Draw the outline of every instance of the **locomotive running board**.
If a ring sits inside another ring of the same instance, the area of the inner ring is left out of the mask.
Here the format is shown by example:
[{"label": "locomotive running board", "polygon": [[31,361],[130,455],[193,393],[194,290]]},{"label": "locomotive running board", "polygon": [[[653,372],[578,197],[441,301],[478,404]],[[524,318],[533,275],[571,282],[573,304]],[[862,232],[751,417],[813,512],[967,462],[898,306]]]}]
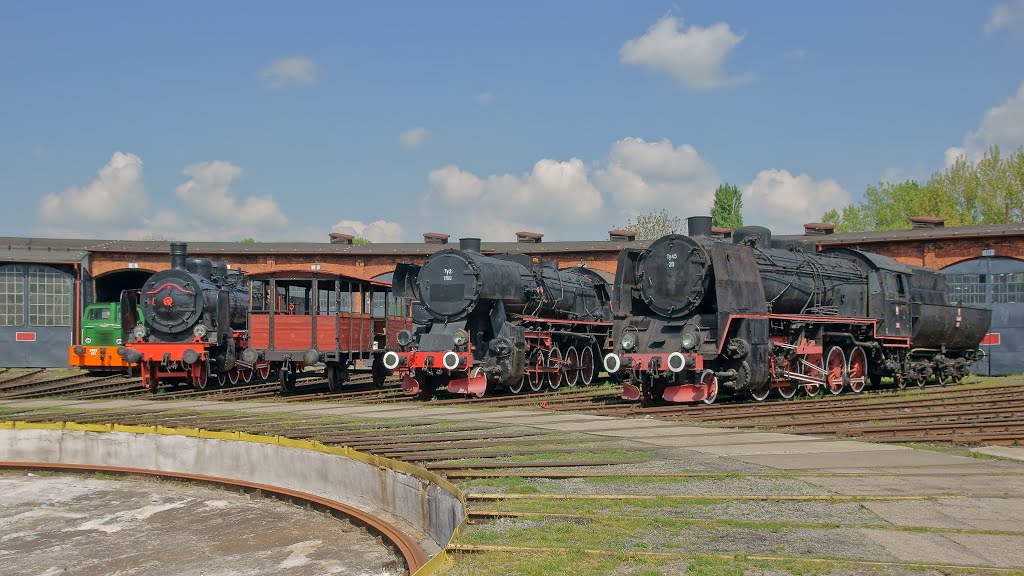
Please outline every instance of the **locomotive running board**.
[{"label": "locomotive running board", "polygon": [[471,395],[479,397],[486,393],[487,385],[487,378],[483,375],[475,377],[468,377],[449,380],[448,389],[449,393]]}]

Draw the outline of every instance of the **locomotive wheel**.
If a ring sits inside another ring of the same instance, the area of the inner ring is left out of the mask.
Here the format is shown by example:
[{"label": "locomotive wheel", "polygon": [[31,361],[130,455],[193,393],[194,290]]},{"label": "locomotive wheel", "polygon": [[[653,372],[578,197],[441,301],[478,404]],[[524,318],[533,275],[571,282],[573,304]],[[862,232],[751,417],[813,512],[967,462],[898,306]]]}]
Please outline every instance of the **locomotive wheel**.
[{"label": "locomotive wheel", "polygon": [[595,365],[593,347],[588,345],[584,348],[580,354],[580,373],[582,385],[589,385],[592,383],[595,373]]},{"label": "locomotive wheel", "polygon": [[432,399],[437,388],[437,378],[429,375],[421,371],[417,376],[417,380],[419,381],[420,389],[417,397],[422,400],[428,400]]},{"label": "locomotive wheel", "polygon": [[348,380],[349,376],[348,367],[338,364],[329,364],[325,369],[325,375],[327,379],[330,392],[335,393],[341,392],[343,384]]},{"label": "locomotive wheel", "polygon": [[635,384],[638,384],[641,391],[641,404],[646,407],[655,406],[661,399],[658,395],[653,377],[649,375],[645,375],[641,380],[634,381]]},{"label": "locomotive wheel", "polygon": [[788,381],[781,384],[777,389],[779,396],[785,400],[789,400],[793,398],[796,394],[799,388],[800,387]]},{"label": "locomotive wheel", "polygon": [[158,392],[159,384],[159,378],[156,371],[157,367],[154,363],[149,363],[142,365],[141,372],[143,385],[147,387],[151,394],[155,394]]},{"label": "locomotive wheel", "polygon": [[936,382],[941,386],[946,386],[949,380],[949,373],[945,370],[940,369],[935,372]]},{"label": "locomotive wheel", "polygon": [[261,379],[266,380],[269,378],[271,369],[270,368],[270,364],[267,362],[263,362],[262,364],[258,364],[256,368],[258,374]]},{"label": "locomotive wheel", "polygon": [[521,394],[523,386],[525,386],[527,381],[529,380],[529,376],[525,374],[514,383],[509,385],[509,392],[513,394]]},{"label": "locomotive wheel", "polygon": [[289,394],[295,392],[296,376],[288,366],[282,366],[279,372],[279,378],[281,386],[281,390],[282,394]]},{"label": "locomotive wheel", "polygon": [[716,378],[711,370],[706,370],[701,377],[700,385],[708,388],[708,393],[702,402],[709,405],[714,403],[717,398],[719,389],[717,376]]},{"label": "locomotive wheel", "polygon": [[858,346],[851,351],[847,362],[847,369],[851,390],[855,393],[862,393],[866,383],[868,364],[867,358],[863,348]]},{"label": "locomotive wheel", "polygon": [[580,356],[575,346],[569,346],[565,354],[565,359],[566,363],[565,370],[565,382],[568,387],[572,388],[576,386],[580,375]]},{"label": "locomotive wheel", "polygon": [[923,375],[914,377],[914,381],[915,385],[919,388],[924,388],[927,381],[927,377]]},{"label": "locomotive wheel", "polygon": [[529,382],[529,387],[532,392],[539,392],[544,386],[546,379],[546,374],[539,370],[545,366],[545,360],[543,352],[538,351],[535,355],[532,363],[535,371],[530,375]]},{"label": "locomotive wheel", "polygon": [[197,362],[191,366],[190,373],[192,386],[197,390],[206,390],[209,379],[209,361],[204,361],[202,362]]},{"label": "locomotive wheel", "polygon": [[807,384],[804,388],[805,393],[808,398],[821,398],[823,395],[825,386],[820,384]]},{"label": "locomotive wheel", "polygon": [[767,383],[758,389],[751,389],[750,394],[753,399],[758,402],[762,402],[767,399],[771,390],[770,383]]},{"label": "locomotive wheel", "polygon": [[[780,397],[785,400],[790,400],[795,396],[800,387],[799,384],[790,380],[780,380],[776,389]],[[785,362],[785,371],[792,372],[798,372],[800,367],[794,363],[800,361],[797,359],[791,359]]]},{"label": "locomotive wheel", "polygon": [[[383,387],[390,372],[384,365],[383,360],[383,355],[375,355],[371,369],[373,385],[378,388]],[[346,373],[347,371],[347,365],[346,367]]]},{"label": "locomotive wheel", "polygon": [[[467,375],[470,378],[476,378],[480,376],[482,368],[478,366],[472,368]],[[485,396],[487,391],[487,386],[481,392],[472,395],[477,398],[481,398]]]},{"label": "locomotive wheel", "polygon": [[547,378],[548,384],[551,390],[556,390],[561,386],[563,379],[563,370],[562,353],[557,347],[553,347],[549,352],[546,365],[550,368],[557,368],[556,372],[551,372],[547,373]]},{"label": "locomotive wheel", "polygon": [[235,368],[228,372],[228,378],[229,382],[233,385],[237,384],[239,380],[239,368]]},{"label": "locomotive wheel", "polygon": [[240,370],[240,376],[245,383],[251,382],[253,374],[253,369],[248,368]]},{"label": "locomotive wheel", "polygon": [[908,379],[905,375],[899,374],[894,375],[894,380],[897,386],[899,390],[905,390],[908,384]]},{"label": "locomotive wheel", "polygon": [[[800,361],[800,373],[806,376],[810,376],[817,379],[823,377],[825,373],[823,368],[824,364],[823,359],[819,358],[817,362],[807,361],[822,369],[818,370],[806,365]],[[807,397],[812,398],[817,398],[823,395],[825,385],[818,383],[803,383],[802,387]]]},{"label": "locomotive wheel", "polygon": [[845,355],[841,348],[837,346],[833,346],[829,351],[825,365],[825,379],[829,392],[834,395],[840,394],[843,389],[843,380],[846,369],[846,360]]},{"label": "locomotive wheel", "polygon": [[216,378],[217,386],[220,387],[224,387],[227,382],[227,375],[224,373],[219,373],[221,374],[217,374]]}]

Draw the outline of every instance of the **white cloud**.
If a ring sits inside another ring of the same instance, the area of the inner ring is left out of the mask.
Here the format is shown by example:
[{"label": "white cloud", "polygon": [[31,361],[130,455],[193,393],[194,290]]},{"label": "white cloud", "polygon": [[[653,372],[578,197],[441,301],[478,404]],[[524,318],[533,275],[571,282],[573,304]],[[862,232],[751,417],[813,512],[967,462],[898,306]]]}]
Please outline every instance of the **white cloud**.
[{"label": "white cloud", "polygon": [[673,16],[665,16],[649,28],[643,36],[625,42],[620,49],[620,59],[623,63],[644,67],[650,71],[670,74],[685,86],[692,88],[707,89],[750,81],[752,76],[727,77],[723,69],[726,57],[744,39],[744,35],[734,33],[727,23],[720,22],[705,28],[691,25],[684,31],[680,31],[684,21]]},{"label": "white cloud", "polygon": [[1020,27],[1024,22],[1024,0],[1012,0],[1012,1],[995,5],[992,10],[990,17],[983,28],[986,37],[990,37],[999,30],[1015,27]]},{"label": "white cloud", "polygon": [[347,234],[360,238],[365,238],[375,243],[400,242],[404,240],[404,231],[401,225],[395,222],[382,220],[366,223],[355,220],[341,220],[332,227],[331,231]]},{"label": "white cloud", "polygon": [[115,226],[133,224],[145,214],[148,208],[148,196],[143,176],[143,162],[137,155],[116,151],[108,162],[99,170],[95,179],[85,187],[72,186],[62,193],[46,195],[40,202],[39,211],[40,220],[46,227],[72,226],[82,232],[92,232]]},{"label": "white cloud", "polygon": [[700,214],[709,213],[719,179],[713,167],[689,144],[674,146],[668,138],[657,142],[648,142],[639,138],[626,138],[615,143],[604,167],[595,173],[595,181],[601,189],[609,192],[618,205],[631,212],[652,208],[673,207],[670,211],[688,214]]},{"label": "white cloud", "polygon": [[564,162],[548,159],[537,161],[529,173],[520,175],[506,174],[492,175],[482,178],[455,165],[448,165],[429,173],[430,190],[426,198],[431,207],[442,203],[441,213],[451,216],[453,207],[458,209],[458,216],[451,223],[456,233],[477,235],[488,239],[507,232],[507,228],[516,222],[529,222],[528,231],[542,231],[543,226],[555,226],[591,221],[600,214],[604,204],[602,194],[590,181],[587,168],[581,160],[574,158]]},{"label": "white cloud", "polygon": [[1016,94],[1010,97],[1000,105],[987,110],[978,128],[966,134],[961,146],[948,148],[945,153],[946,167],[950,166],[961,155],[971,161],[978,161],[991,146],[999,146],[1005,150],[1015,150],[1024,144],[1024,83],[1022,83]]},{"label": "white cloud", "polygon": [[258,237],[281,230],[288,224],[288,220],[272,196],[237,198],[232,189],[233,184],[243,173],[241,168],[225,161],[219,160],[188,165],[182,172],[190,179],[176,188],[175,193],[184,203],[186,212],[190,214],[190,223],[199,225],[194,229],[205,231],[207,235],[228,238],[250,236]]},{"label": "white cloud", "polygon": [[268,87],[276,89],[302,85],[313,85],[318,82],[317,73],[317,66],[312,60],[300,56],[277,59],[259,72],[259,76]]},{"label": "white cloud", "polygon": [[427,129],[423,127],[416,127],[402,133],[398,139],[399,143],[404,147],[411,150],[415,149],[419,146],[429,133]]},{"label": "white cloud", "polygon": [[479,104],[489,104],[494,99],[494,95],[491,91],[488,91],[477,94],[476,99]]},{"label": "white cloud", "polygon": [[805,58],[806,54],[806,50],[802,48],[789,51],[785,53],[786,58],[795,61],[801,61]]},{"label": "white cloud", "polygon": [[834,180],[815,181],[806,174],[794,176],[787,170],[775,169],[762,170],[743,191],[743,213],[745,222],[769,227],[775,234],[802,233],[802,225],[811,222],[817,222],[823,213],[832,208],[840,208],[850,203],[850,194]]}]

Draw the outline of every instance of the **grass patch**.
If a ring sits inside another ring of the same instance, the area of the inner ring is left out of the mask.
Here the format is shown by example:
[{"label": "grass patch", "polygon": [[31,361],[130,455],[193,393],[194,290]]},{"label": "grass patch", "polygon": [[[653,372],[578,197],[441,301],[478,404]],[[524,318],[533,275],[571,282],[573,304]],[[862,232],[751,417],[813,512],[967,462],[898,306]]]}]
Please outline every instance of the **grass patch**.
[{"label": "grass patch", "polygon": [[[607,461],[611,462],[625,460],[637,460],[650,459],[654,457],[653,452],[649,451],[626,450],[620,449],[612,449],[608,450],[586,450],[570,453],[553,452],[549,453],[545,452],[533,454],[512,456],[501,459],[506,462],[523,462],[550,461],[563,462],[586,461]],[[486,469],[486,464],[495,460],[487,458],[463,458],[444,460],[439,462],[454,464],[481,464],[481,468]]]},{"label": "grass patch", "polygon": [[[530,576],[586,575],[591,576],[761,576],[816,576],[861,574],[881,576],[894,573],[893,568],[869,566],[836,559],[803,560],[798,558],[783,558],[767,560],[751,560],[742,555],[680,554],[676,556],[658,557],[618,551],[598,554],[572,550],[531,551],[500,551],[481,553],[455,553],[454,562],[440,572],[443,576],[507,576],[511,574]],[[895,568],[895,573],[908,576],[918,574],[931,576],[937,573],[933,568],[907,566]],[[972,574],[969,570],[943,569],[940,573],[950,576]]]}]

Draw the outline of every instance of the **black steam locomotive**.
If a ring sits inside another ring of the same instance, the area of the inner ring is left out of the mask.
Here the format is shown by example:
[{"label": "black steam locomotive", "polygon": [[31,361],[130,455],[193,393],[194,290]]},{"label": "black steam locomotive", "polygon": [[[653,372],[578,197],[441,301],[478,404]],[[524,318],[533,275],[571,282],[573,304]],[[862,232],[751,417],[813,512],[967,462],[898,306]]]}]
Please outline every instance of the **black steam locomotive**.
[{"label": "black steam locomotive", "polygon": [[[208,258],[187,258],[186,243],[170,243],[170,268],[153,274],[139,291],[124,291],[121,298],[123,345],[117,352],[130,363],[139,363],[143,385],[155,393],[163,379],[185,379],[198,389],[205,389],[210,377],[215,376],[221,384],[236,368],[236,358],[245,344],[244,331],[249,304],[249,296],[240,272],[230,271],[224,262],[213,263]],[[141,310],[145,323],[138,323],[136,303]]]},{"label": "black steam locomotive", "polygon": [[615,287],[614,350],[603,358],[606,371],[624,384],[624,398],[714,403],[721,387],[733,394],[743,393],[763,402],[774,388],[783,398],[791,398],[799,389],[810,395],[841,392],[845,387],[860,393],[868,381],[876,385],[885,376],[892,377],[901,388],[912,382],[921,387],[932,375],[941,383],[960,380],[980,354],[978,346],[990,324],[990,310],[951,303],[944,275],[933,270],[905,265],[887,257],[851,249],[832,249],[819,253],[801,243],[774,244],[769,229],[750,225],[734,232],[731,242],[712,238],[710,217],[690,217],[688,236],[668,235],[654,241],[647,249],[625,250],[620,254]]},{"label": "black steam locomotive", "polygon": [[560,270],[552,263],[524,255],[510,254],[487,256],[480,254],[480,239],[461,239],[459,249],[444,249],[433,254],[420,266],[400,263],[394,273],[393,288],[397,296],[413,298],[420,302],[414,308],[415,331],[399,333],[400,352],[392,351],[385,355],[385,366],[402,374],[404,389],[430,398],[438,387],[446,386],[449,392],[482,396],[490,389],[507,389],[516,394],[523,391],[591,383],[596,373],[595,355],[599,357],[611,328],[610,299],[605,281],[593,271],[582,267]]}]

